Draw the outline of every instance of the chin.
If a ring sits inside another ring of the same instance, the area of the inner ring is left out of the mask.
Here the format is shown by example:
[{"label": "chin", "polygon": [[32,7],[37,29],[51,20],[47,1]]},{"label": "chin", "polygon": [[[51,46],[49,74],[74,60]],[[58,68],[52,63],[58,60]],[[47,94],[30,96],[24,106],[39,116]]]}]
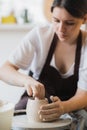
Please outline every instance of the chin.
[{"label": "chin", "polygon": [[68,40],[64,38],[60,38],[58,39],[62,42],[66,42]]}]

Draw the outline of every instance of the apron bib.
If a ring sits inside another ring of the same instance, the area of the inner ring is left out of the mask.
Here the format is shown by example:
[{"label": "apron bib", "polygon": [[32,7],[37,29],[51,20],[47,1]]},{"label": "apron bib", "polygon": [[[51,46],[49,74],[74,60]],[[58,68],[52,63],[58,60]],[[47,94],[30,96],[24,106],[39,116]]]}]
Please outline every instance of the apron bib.
[{"label": "apron bib", "polygon": [[49,100],[50,95],[57,96],[62,100],[67,100],[73,96],[74,96],[75,93],[77,88],[78,74],[80,61],[81,49],[82,43],[81,45],[82,38],[81,33],[80,31],[78,38],[75,57],[74,73],[74,74],[67,78],[62,78],[59,72],[54,67],[50,65],[50,62],[52,58],[53,53],[55,49],[57,41],[57,37],[55,33],[55,35],[49,51],[47,59],[45,64],[40,75],[39,80],[41,82],[45,85],[46,95],[46,96]]}]

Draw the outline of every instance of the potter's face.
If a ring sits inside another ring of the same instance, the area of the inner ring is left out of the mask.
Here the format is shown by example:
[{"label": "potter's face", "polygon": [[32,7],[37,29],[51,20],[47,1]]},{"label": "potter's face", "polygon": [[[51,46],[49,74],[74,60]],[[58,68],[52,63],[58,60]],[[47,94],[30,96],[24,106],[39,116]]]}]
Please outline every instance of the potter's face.
[{"label": "potter's face", "polygon": [[60,41],[72,41],[76,39],[78,35],[80,28],[80,27],[82,24],[84,19],[78,18],[76,18],[69,14],[66,9],[58,7],[55,7],[53,10],[52,19],[54,30],[56,33]]}]

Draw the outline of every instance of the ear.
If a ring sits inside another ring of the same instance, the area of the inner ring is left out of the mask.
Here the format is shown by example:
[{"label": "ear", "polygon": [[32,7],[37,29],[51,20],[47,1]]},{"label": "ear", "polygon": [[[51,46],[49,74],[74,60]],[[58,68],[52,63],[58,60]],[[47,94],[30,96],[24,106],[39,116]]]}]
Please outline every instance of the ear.
[{"label": "ear", "polygon": [[83,24],[87,23],[87,15],[86,13],[83,19]]}]

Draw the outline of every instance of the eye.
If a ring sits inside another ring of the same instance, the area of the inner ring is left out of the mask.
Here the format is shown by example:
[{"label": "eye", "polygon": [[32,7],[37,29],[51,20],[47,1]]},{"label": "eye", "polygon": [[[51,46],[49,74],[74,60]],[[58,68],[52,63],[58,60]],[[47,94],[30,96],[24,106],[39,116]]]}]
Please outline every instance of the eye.
[{"label": "eye", "polygon": [[73,22],[66,22],[67,25],[75,25],[75,23]]},{"label": "eye", "polygon": [[61,21],[55,18],[53,18],[53,21],[57,23],[61,23],[59,22]]},{"label": "eye", "polygon": [[58,20],[54,20],[54,22],[59,23],[61,22]]}]

